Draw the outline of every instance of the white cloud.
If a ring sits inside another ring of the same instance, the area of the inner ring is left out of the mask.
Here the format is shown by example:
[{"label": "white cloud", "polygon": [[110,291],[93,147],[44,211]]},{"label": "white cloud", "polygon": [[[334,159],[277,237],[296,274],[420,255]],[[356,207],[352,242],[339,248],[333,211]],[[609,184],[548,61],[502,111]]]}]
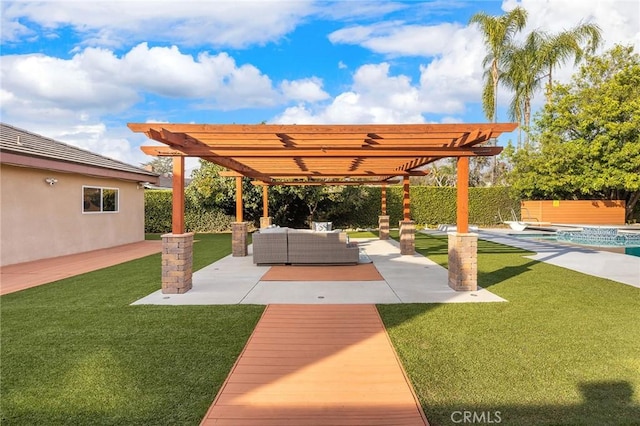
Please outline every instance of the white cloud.
[{"label": "white cloud", "polygon": [[330,96],[322,89],[322,80],[316,77],[310,78],[291,81],[285,80],[281,83],[281,89],[285,97],[288,99],[299,101],[314,102],[321,101],[326,99]]},{"label": "white cloud", "polygon": [[75,1],[62,0],[36,1],[2,1],[2,40],[14,41],[32,33],[35,27],[28,28],[24,25],[37,25],[46,31],[54,32],[62,27],[70,27],[81,36],[87,45],[109,47],[128,45],[129,40],[150,40],[191,45],[203,45],[233,47],[244,47],[254,44],[262,45],[277,40],[295,28],[298,23],[315,10],[312,1],[284,1],[272,0],[250,1],[222,1],[122,0]]},{"label": "white cloud", "polygon": [[366,26],[354,26],[335,31],[329,35],[329,40],[335,44],[358,44],[375,52],[393,56],[423,56],[428,57],[440,54],[447,50],[451,38],[463,27],[459,24],[453,23],[444,23],[437,25],[426,26],[420,25],[408,25],[398,21],[390,21]]},{"label": "white cloud", "polygon": [[353,1],[337,0],[338,1],[323,2],[323,7],[318,6],[317,13],[321,16],[325,16],[335,20],[352,20],[358,18],[378,18],[390,13],[408,8],[408,4],[399,2],[372,0],[358,0],[355,7]]},{"label": "white cloud", "polygon": [[[421,93],[416,103],[423,106],[419,110],[424,113],[435,112],[431,107],[432,101],[437,102],[441,113],[462,113],[470,102],[480,103],[483,78],[482,61],[486,53],[481,34],[476,27],[458,23],[443,23],[435,25],[411,25],[397,20],[367,25],[355,25],[335,31],[328,36],[333,44],[353,44],[392,58],[412,56],[426,58],[420,69],[420,84],[414,88]],[[640,52],[640,3],[634,0],[552,0],[543,2],[538,0],[504,0],[503,10],[510,10],[517,5],[523,6],[529,13],[529,22],[524,34],[533,29],[557,32],[570,28],[582,22],[596,23],[601,27],[605,42],[605,48],[610,48],[614,43],[633,44]],[[571,62],[556,71],[555,78],[566,82],[575,70]],[[508,105],[510,96],[503,88],[498,91],[500,106]],[[398,90],[398,95],[389,99],[408,99],[406,90],[389,87],[388,90]],[[540,95],[534,101],[534,107],[539,106],[543,99]],[[389,85],[392,78],[384,82]]]},{"label": "white cloud", "polygon": [[[588,1],[556,0],[545,2],[534,0],[504,0],[503,9],[508,11],[519,5],[528,11],[528,24],[522,34],[526,34],[535,29],[556,33],[572,28],[581,23],[589,23],[596,24],[601,28],[603,39],[603,45],[601,50],[608,50],[616,44],[631,45],[635,46],[636,51],[640,52],[640,2],[633,0],[592,0]],[[568,81],[573,71],[573,64],[570,60],[565,67],[555,77],[562,81]]]},{"label": "white cloud", "polygon": [[355,73],[350,89],[336,96],[329,104],[315,105],[300,104],[286,109],[283,113],[277,116],[273,121],[279,123],[315,124],[322,123],[425,123],[424,114],[432,113],[437,114],[462,112],[464,106],[459,103],[447,103],[436,97],[426,89],[422,82],[414,85],[408,75],[392,75],[390,71],[390,63],[386,63],[362,65]]},{"label": "white cloud", "polygon": [[150,48],[143,42],[120,57],[105,48],[86,48],[69,59],[61,59],[40,54],[16,55],[4,55],[0,64],[0,78],[2,82],[0,93],[2,121],[111,157],[136,164],[149,160],[136,147],[144,138],[137,139],[124,125],[121,129],[108,128],[104,121],[104,115],[116,116],[131,108],[148,95],[179,98],[175,102],[201,102],[217,110],[270,106],[282,100],[282,95],[274,89],[269,78],[252,65],[238,65],[226,52],[215,55],[202,53],[196,57],[181,53],[177,47],[160,47]]},{"label": "white cloud", "polygon": [[177,47],[158,47],[150,48],[143,42],[119,58],[112,51],[100,48],[88,48],[69,59],[60,59],[39,54],[3,56],[0,68],[4,101],[2,107],[3,114],[10,117],[36,114],[77,116],[85,112],[114,114],[132,106],[146,93],[155,95],[203,101],[218,109],[234,109],[243,107],[272,105],[278,101],[278,94],[274,90],[270,79],[253,66],[248,64],[240,66],[226,52],[214,56],[204,52],[196,57],[181,53]]},{"label": "white cloud", "polygon": [[547,30],[553,33],[565,30],[575,26],[580,23],[594,23],[600,25],[605,41],[605,50],[617,43],[624,44],[633,44],[640,52],[640,2],[633,0],[586,0],[582,1],[568,0],[557,0],[542,2],[535,0],[504,0],[503,9],[508,11],[519,5],[525,8],[528,12],[528,25],[526,31],[537,29]]},{"label": "white cloud", "polygon": [[[384,92],[397,91],[397,95],[390,96],[389,100],[394,104],[414,105],[414,110],[420,113],[430,113],[447,114],[464,112],[467,102],[476,102],[481,98],[483,69],[481,63],[485,53],[481,37],[475,28],[448,23],[428,26],[404,25],[398,22],[358,26],[334,32],[329,36],[333,43],[354,43],[391,57],[414,56],[428,58],[420,68],[420,84],[409,90],[407,77],[399,77],[388,79],[379,79],[378,84],[391,85],[384,88]],[[363,72],[362,68],[355,76]]]}]

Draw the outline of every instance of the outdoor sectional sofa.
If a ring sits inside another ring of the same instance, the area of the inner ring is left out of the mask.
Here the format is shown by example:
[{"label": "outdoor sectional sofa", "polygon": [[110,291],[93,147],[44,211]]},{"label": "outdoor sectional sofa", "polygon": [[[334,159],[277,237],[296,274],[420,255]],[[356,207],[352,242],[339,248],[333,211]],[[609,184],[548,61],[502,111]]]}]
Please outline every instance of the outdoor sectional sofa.
[{"label": "outdoor sectional sofa", "polygon": [[253,243],[253,263],[258,264],[357,264],[359,260],[359,250],[357,244],[348,242],[348,238],[345,232],[337,231],[318,231],[284,228],[266,228],[254,233],[252,237]]}]

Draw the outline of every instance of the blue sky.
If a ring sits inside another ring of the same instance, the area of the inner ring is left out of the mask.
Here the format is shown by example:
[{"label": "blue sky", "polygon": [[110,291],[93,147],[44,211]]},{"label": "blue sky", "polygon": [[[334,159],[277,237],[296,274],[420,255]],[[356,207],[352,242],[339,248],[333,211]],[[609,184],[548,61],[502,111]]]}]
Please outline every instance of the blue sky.
[{"label": "blue sky", "polygon": [[[139,150],[146,138],[128,131],[126,122],[241,123],[411,123],[486,122],[480,106],[484,50],[481,33],[467,22],[479,10],[496,16],[520,4],[529,11],[528,29],[537,28],[557,32],[587,21],[601,26],[607,49],[616,43],[633,44],[640,52],[640,4],[637,0],[373,1],[360,0],[326,1],[299,0],[285,1],[170,1],[142,0],[76,1],[2,1],[2,44],[0,92],[1,121],[137,165],[150,159]],[[509,121],[505,111],[509,96],[502,90],[499,101],[499,121]],[[573,70],[572,63],[555,75],[566,82]]]}]

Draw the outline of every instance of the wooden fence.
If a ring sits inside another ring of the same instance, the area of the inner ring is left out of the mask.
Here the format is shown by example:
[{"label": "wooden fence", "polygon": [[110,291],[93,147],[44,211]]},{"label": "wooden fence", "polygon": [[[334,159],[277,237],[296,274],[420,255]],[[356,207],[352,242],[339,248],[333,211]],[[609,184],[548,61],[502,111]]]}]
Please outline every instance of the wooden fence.
[{"label": "wooden fence", "polygon": [[604,201],[598,200],[532,200],[530,201],[522,201],[521,206],[521,220],[529,222],[546,222],[562,224],[581,224],[604,225],[625,225],[625,200]]}]

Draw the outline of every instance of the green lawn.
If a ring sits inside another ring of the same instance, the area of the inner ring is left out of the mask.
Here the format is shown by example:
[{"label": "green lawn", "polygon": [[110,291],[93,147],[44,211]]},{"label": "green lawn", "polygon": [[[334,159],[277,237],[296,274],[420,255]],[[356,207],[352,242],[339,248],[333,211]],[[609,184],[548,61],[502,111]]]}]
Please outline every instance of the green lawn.
[{"label": "green lawn", "polygon": [[[510,301],[506,303],[383,305],[378,307],[432,425],[452,424],[453,412],[474,411],[497,423],[496,410],[503,425],[540,424],[640,425],[640,290],[523,258],[529,253],[513,248],[479,241],[479,284]],[[256,306],[129,306],[134,301],[160,287],[160,255],[153,256],[1,297],[1,373],[0,394],[2,425],[97,424],[198,425],[264,309]],[[230,234],[196,236],[194,268],[198,269],[230,253]],[[416,249],[446,267],[447,239],[416,234]],[[366,232],[352,237],[371,237]]]},{"label": "green lawn", "polygon": [[[1,297],[1,376],[0,393],[3,425],[99,424],[138,425],[198,425],[247,340],[263,310],[260,306],[129,306],[132,302],[160,288],[160,254]],[[194,268],[198,269],[230,253],[230,234],[199,235],[194,250]]]},{"label": "green lawn", "polygon": [[[479,284],[506,299],[507,303],[379,305],[379,310],[429,419],[433,425],[460,424],[461,411],[491,414],[495,423],[497,410],[502,424],[517,425],[539,424],[558,425],[640,425],[640,289],[523,258],[533,253],[480,240],[478,246]],[[447,239],[416,233],[416,250],[444,266],[447,261]]]}]

